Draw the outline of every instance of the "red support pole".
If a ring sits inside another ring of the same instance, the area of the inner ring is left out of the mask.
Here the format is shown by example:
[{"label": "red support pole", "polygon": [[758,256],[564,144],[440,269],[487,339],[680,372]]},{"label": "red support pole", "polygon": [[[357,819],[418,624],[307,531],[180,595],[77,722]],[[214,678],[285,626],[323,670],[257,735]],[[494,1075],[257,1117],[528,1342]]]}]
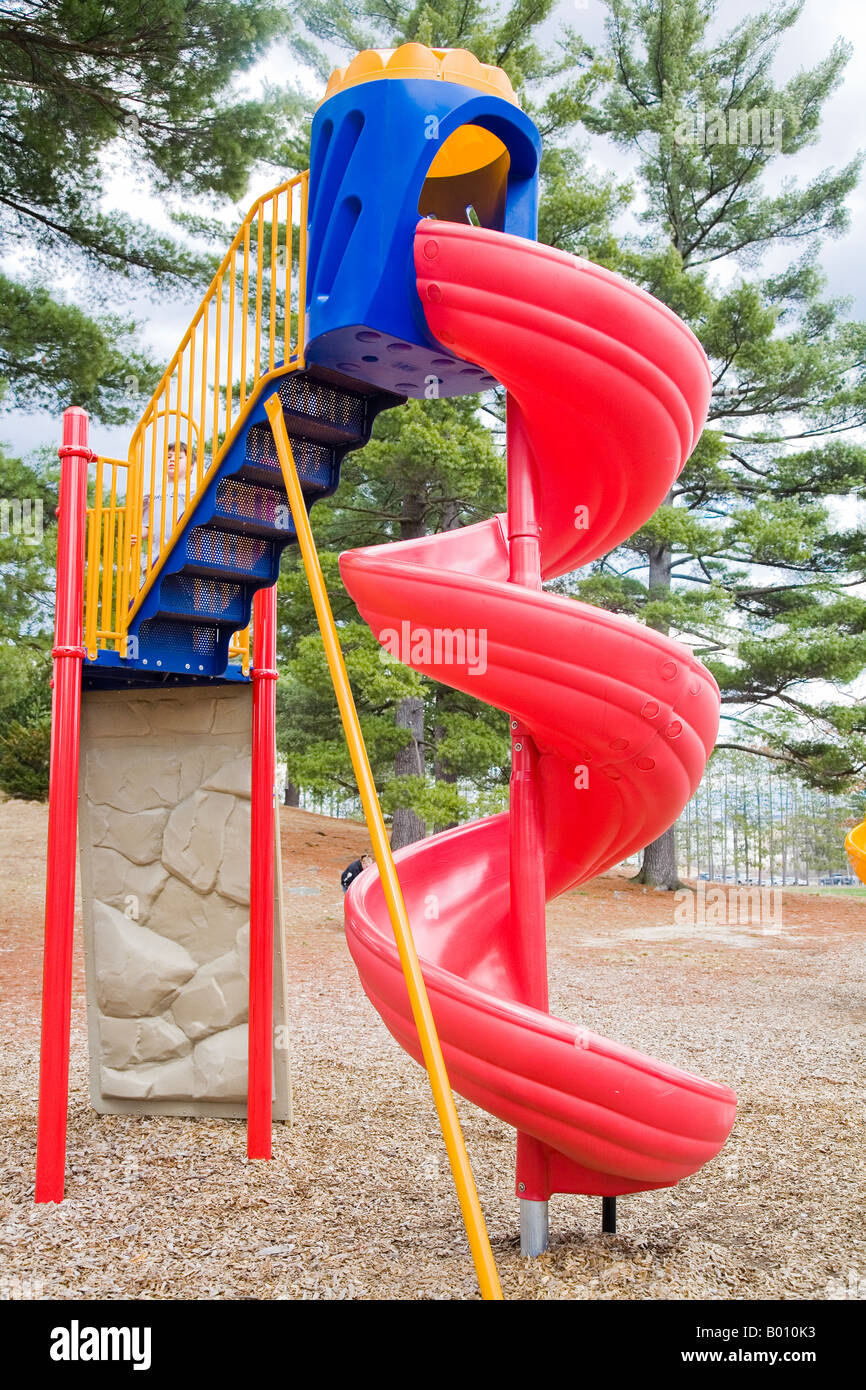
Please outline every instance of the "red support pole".
[{"label": "red support pole", "polygon": [[61,1202],[64,1194],[68,1093],[72,961],[76,870],[81,675],[83,659],[83,603],[88,463],[93,456],[87,444],[88,415],[76,406],[64,412],[58,516],[57,571],[53,680],[41,1047],[35,1202]]},{"label": "red support pole", "polygon": [[275,835],[274,831],[276,650],[276,585],[255,593],[253,613],[253,704],[251,802],[249,1024],[247,1138],[247,1152],[250,1159],[271,1159],[272,1147],[273,995]]},{"label": "red support pole", "polygon": [[[544,1012],[549,1009],[546,940],[546,916],[542,810],[537,770],[538,750],[528,730],[518,720],[511,719],[512,763],[510,786],[510,864],[511,920],[518,932],[523,973],[523,1001]],[[509,582],[537,590],[541,588],[539,502],[534,464],[517,401],[509,394],[507,402],[507,443]],[[543,1163],[543,1149],[532,1137],[519,1132],[517,1150],[517,1194],[539,1200],[538,1170]]]}]

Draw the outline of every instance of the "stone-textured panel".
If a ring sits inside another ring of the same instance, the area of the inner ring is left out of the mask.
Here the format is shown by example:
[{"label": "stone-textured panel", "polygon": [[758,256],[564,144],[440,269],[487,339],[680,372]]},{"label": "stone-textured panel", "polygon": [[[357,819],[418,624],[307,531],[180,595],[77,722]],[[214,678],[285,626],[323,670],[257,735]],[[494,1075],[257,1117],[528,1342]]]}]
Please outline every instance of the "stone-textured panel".
[{"label": "stone-textured panel", "polygon": [[170,1017],[161,1014],[153,1017],[120,1018],[100,1015],[99,1028],[103,1061],[107,1067],[123,1069],[143,1063],[162,1061],[190,1053],[191,1045],[186,1035]]},{"label": "stone-textured panel", "polygon": [[154,1099],[173,1099],[182,1100],[192,1095],[196,1084],[196,1074],[192,1055],[165,1063],[141,1066],[118,1070],[103,1065],[100,1075],[103,1096],[119,1099],[137,1100]]},{"label": "stone-textured panel", "polygon": [[99,730],[101,738],[122,738],[127,740],[134,737],[145,738],[152,732],[147,705],[134,707],[129,700],[120,700],[113,708],[109,718],[101,720]]},{"label": "stone-textured panel", "polygon": [[233,1027],[247,1019],[249,992],[248,972],[243,967],[237,952],[232,951],[201,967],[179,992],[172,1004],[172,1017],[190,1040],[197,1041],[219,1030]]},{"label": "stone-textured panel", "polygon": [[219,869],[216,886],[219,893],[239,904],[249,904],[250,881],[249,873],[250,819],[250,803],[236,799],[227,825],[226,836],[226,851]]},{"label": "stone-textured panel", "polygon": [[[200,687],[85,693],[83,701],[80,805],[82,892],[86,946],[92,1096],[100,1111],[243,1116],[246,1100],[249,945],[249,902],[251,694],[250,686]],[[288,1051],[274,1044],[275,1119],[291,1116]],[[275,937],[275,1037],[287,1035],[279,915]]]},{"label": "stone-textured panel", "polygon": [[231,794],[240,798],[251,799],[251,755],[233,758],[220,766],[204,785],[207,789]]},{"label": "stone-textured panel", "polygon": [[237,934],[235,948],[241,962],[241,966],[248,974],[249,968],[250,946],[250,931],[249,920],[246,923]]},{"label": "stone-textured panel", "polygon": [[[196,687],[194,699],[187,698],[187,692],[165,695],[159,701],[158,727],[160,734],[175,733],[190,738],[196,735],[211,733],[214,721],[215,701],[213,694],[205,687]],[[145,702],[134,697],[129,698],[130,709],[147,721],[150,717],[153,708],[152,701]]]},{"label": "stone-textured panel", "polygon": [[213,735],[239,735],[244,739],[248,748],[250,743],[250,714],[245,710],[242,702],[230,700],[217,702],[213,723],[212,731]]},{"label": "stone-textured panel", "polygon": [[161,859],[163,835],[170,813],[168,808],[140,811],[136,813],[123,812],[108,806],[98,808],[99,821],[94,826],[95,831],[99,822],[104,822],[104,827],[93,837],[95,845],[114,849],[133,863],[140,865],[150,864]]},{"label": "stone-textured panel", "polygon": [[193,1049],[192,1058],[194,1069],[195,1094],[227,1100],[241,1100],[245,1098],[246,1086],[248,1045],[248,1030],[245,1024],[218,1033],[198,1043]]},{"label": "stone-textured panel", "polygon": [[163,1012],[181,986],[195,974],[196,963],[183,947],[134,922],[109,905],[96,901],[94,905],[94,950],[98,1001],[102,1013],[113,1017],[136,1018]]},{"label": "stone-textured panel", "polygon": [[224,843],[227,823],[235,808],[235,801],[231,796],[197,790],[170,813],[163,840],[162,862],[167,870],[200,893],[210,893],[217,881],[217,877],[224,867]]},{"label": "stone-textured panel", "polygon": [[92,862],[98,896],[101,900],[129,915],[131,919],[141,922],[147,922],[154,903],[168,881],[168,873],[160,862],[143,865],[134,864],[116,850],[97,846],[92,849]]},{"label": "stone-textured panel", "polygon": [[217,893],[201,895],[177,878],[170,877],[148,916],[148,925],[154,930],[182,944],[201,965],[224,954],[233,947],[238,933],[248,920],[248,906],[233,902]]},{"label": "stone-textured panel", "polygon": [[184,751],[180,771],[177,801],[180,802],[197,790],[204,788],[210,779],[222,766],[231,761],[237,756],[237,750],[225,738],[217,742],[202,738],[196,743],[190,744],[184,740]]},{"label": "stone-textured panel", "polygon": [[115,738],[109,743],[96,742],[87,748],[84,760],[86,797],[93,803],[110,805],[118,810],[136,813],[145,809],[174,806],[178,800],[180,769],[175,751],[161,751],[146,740],[136,746]]},{"label": "stone-textured panel", "polygon": [[100,1082],[102,1094],[110,1098],[142,1100],[149,1096],[153,1076],[158,1069],[154,1067],[117,1069],[104,1065],[100,1069]]}]

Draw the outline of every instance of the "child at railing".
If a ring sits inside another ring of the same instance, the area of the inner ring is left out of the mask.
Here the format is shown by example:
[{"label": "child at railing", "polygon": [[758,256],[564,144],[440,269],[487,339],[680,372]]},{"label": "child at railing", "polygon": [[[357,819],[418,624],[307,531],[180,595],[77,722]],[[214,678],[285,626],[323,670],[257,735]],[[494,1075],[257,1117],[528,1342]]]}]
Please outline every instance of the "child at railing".
[{"label": "child at railing", "polygon": [[[141,563],[142,575],[147,570],[149,558],[152,566],[156,565],[161,548],[168,543],[176,523],[182,515],[186,502],[186,481],[189,467],[195,465],[195,450],[193,445],[191,460],[185,442],[169,443],[165,473],[166,489],[163,497],[162,477],[157,477],[150,492],[145,494],[143,501]],[[133,534],[130,540],[134,546],[137,536]],[[174,508],[175,494],[177,498],[176,516]],[[154,534],[150,541],[151,529]]]},{"label": "child at railing", "polygon": [[[148,574],[148,560],[152,571],[156,567],[161,549],[167,545],[176,524],[182,517],[187,501],[192,499],[195,486],[187,483],[188,470],[195,467],[195,446],[189,453],[183,441],[168,444],[165,471],[165,492],[163,496],[162,477],[157,476],[155,488],[143,498],[143,531],[141,555],[141,588],[145,584]],[[196,578],[194,588],[194,600],[204,611],[219,613],[221,604],[229,605],[232,596],[219,581],[206,578]],[[153,540],[148,540],[152,529]],[[136,537],[132,535],[133,546]]]}]

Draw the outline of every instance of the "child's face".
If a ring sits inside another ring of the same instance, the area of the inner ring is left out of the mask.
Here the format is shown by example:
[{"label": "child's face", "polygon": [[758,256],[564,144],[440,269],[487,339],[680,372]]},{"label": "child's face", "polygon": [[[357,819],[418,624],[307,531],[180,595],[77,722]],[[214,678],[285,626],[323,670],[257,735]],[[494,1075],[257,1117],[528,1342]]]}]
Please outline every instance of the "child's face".
[{"label": "child's face", "polygon": [[187,456],[186,451],[182,449],[176,453],[174,446],[170,446],[168,450],[167,459],[167,471],[169,476],[173,476],[176,472],[181,476],[185,476],[187,465]]}]

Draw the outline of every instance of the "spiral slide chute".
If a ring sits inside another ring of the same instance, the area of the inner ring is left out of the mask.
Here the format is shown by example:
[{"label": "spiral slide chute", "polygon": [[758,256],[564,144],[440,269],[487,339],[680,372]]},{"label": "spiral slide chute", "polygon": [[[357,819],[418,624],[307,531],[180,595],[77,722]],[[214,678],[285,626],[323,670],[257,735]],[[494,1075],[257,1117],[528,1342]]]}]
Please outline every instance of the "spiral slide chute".
[{"label": "spiral slide chute", "polygon": [[[508,582],[510,544],[504,515],[462,530],[348,553],[340,559],[344,582],[375,634],[418,670],[507,712],[535,741],[542,808],[546,900],[599,874],[650,842],[675,821],[697,787],[716,737],[719,691],[707,670],[681,644],[619,615]],[[559,576],[609,550],[637,530],[663,501],[701,432],[711,388],[707,361],[695,337],[665,306],[610,272],[539,244],[472,226],[423,219],[414,234],[417,287],[430,329],[444,349],[494,375],[509,390],[509,431],[530,454],[538,502],[542,578]],[[716,1155],[733,1126],[734,1092],[530,1007],[530,982],[514,909],[507,814],[464,825],[411,846],[396,859],[453,1087],[546,1148],[552,1190],[612,1195],[676,1183]],[[366,992],[395,1038],[419,1061],[421,1057],[379,879],[367,870],[346,894],[348,942]]]}]

